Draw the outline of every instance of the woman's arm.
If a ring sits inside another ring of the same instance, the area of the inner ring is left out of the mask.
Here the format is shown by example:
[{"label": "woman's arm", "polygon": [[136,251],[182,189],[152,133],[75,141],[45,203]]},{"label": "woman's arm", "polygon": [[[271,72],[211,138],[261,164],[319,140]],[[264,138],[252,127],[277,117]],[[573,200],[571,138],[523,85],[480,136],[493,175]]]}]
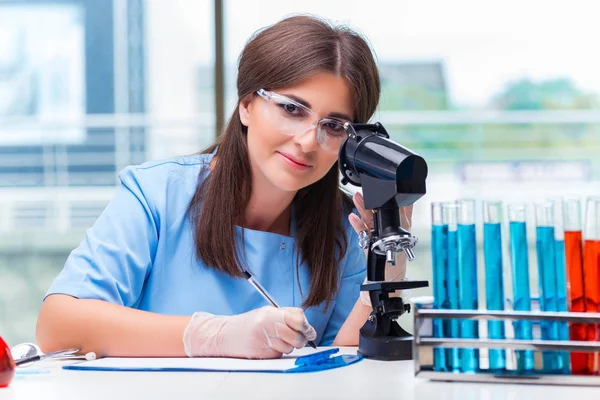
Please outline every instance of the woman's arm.
[{"label": "woman's arm", "polygon": [[[368,292],[361,292],[361,297],[358,299],[348,317],[340,329],[334,341],[333,346],[358,346],[359,342],[359,333],[360,329],[364,324],[372,311],[372,307],[370,305],[366,305],[361,298],[364,293],[366,299],[368,296]],[[386,281],[390,275],[391,275],[400,280],[404,279],[406,272],[406,266],[407,260],[403,253],[398,253],[396,256],[396,269],[397,271],[391,274],[386,274]],[[398,297],[402,296],[402,291],[397,291],[389,294],[390,297]]]},{"label": "woman's arm", "polygon": [[352,310],[337,334],[332,346],[358,346],[359,342],[359,331],[366,321],[372,310],[372,308],[362,303],[360,298],[355,304]]},{"label": "woman's arm", "polygon": [[37,340],[44,351],[72,348],[80,348],[83,352],[94,351],[101,355],[157,355],[184,355],[182,338],[186,320],[191,318],[170,317],[136,310],[131,308],[141,296],[144,283],[151,271],[158,246],[158,238],[162,217],[165,213],[158,204],[164,204],[163,196],[169,179],[164,171],[151,168],[128,167],[119,176],[122,183],[113,198],[91,228],[81,243],[69,256],[62,271],[49,288],[38,317]]},{"label": "woman's arm", "polygon": [[167,316],[125,307],[100,300],[79,299],[66,295],[55,294],[47,297],[42,307],[37,326],[37,341],[43,351],[47,352],[70,348],[79,348],[81,353],[94,352],[99,356],[126,357],[205,357],[276,358],[306,345],[307,340],[313,340],[318,336],[301,309],[292,307],[276,308],[269,306],[232,316],[218,316],[207,313],[195,313],[193,317]]},{"label": "woman's arm", "polygon": [[47,297],[42,306],[38,320],[36,332],[37,342],[44,353],[69,348],[80,348],[82,353],[93,351],[99,356],[108,356],[185,357],[183,342],[183,334],[190,317],[168,316],[152,313],[114,304],[101,300],[79,299],[66,295],[55,294]]}]

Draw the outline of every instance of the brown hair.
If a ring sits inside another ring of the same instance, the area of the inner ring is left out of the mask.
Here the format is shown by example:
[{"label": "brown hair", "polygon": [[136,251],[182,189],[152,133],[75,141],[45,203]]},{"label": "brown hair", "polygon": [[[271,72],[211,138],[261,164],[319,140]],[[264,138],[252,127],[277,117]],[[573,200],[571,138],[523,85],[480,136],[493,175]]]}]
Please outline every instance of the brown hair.
[{"label": "brown hair", "polygon": [[[370,48],[366,41],[356,33],[345,27],[335,27],[325,21],[310,16],[293,16],[256,33],[249,41],[240,55],[237,81],[238,103],[223,133],[214,144],[201,153],[211,153],[216,150],[218,159],[214,169],[196,191],[188,210],[194,230],[197,257],[207,265],[231,276],[241,277],[242,260],[236,251],[235,224],[242,226],[245,212],[251,194],[251,168],[248,156],[246,138],[247,128],[241,123],[238,108],[241,100],[261,88],[274,90],[295,85],[315,74],[329,72],[345,78],[352,90],[355,122],[367,122],[377,108],[380,92],[380,81],[377,67]],[[326,300],[326,308],[338,289],[338,263],[344,256],[349,242],[343,230],[343,220],[352,209],[351,199],[341,191],[338,181],[338,167],[337,162],[322,179],[298,191],[294,199],[297,231],[296,244],[310,271],[310,291],[303,307],[316,306]]]}]

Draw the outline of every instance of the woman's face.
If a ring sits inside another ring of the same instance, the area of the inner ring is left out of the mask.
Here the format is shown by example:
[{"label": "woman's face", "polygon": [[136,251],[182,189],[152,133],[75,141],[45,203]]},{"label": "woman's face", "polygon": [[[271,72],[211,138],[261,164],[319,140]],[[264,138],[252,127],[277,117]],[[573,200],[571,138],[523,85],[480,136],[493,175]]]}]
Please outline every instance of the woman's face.
[{"label": "woman's face", "polygon": [[[352,99],[349,85],[343,78],[330,73],[320,73],[295,86],[277,89],[262,96],[257,95],[249,96],[241,102],[239,109],[241,121],[248,128],[247,139],[250,162],[255,176],[259,179],[263,177],[272,186],[285,191],[296,191],[319,180],[327,173],[337,160],[339,145],[346,133],[340,128],[343,121],[353,119]],[[329,122],[325,121],[321,124],[320,135],[318,140],[316,124],[324,118],[332,118]],[[283,100],[287,98],[295,101],[295,105]]]}]

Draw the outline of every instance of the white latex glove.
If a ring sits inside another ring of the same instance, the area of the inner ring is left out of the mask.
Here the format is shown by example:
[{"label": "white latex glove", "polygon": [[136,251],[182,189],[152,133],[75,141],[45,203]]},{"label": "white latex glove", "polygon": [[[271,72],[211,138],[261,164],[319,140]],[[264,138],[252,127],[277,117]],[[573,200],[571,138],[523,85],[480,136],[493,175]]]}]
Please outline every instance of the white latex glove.
[{"label": "white latex glove", "polygon": [[[360,218],[352,212],[349,216],[349,221],[357,234],[366,229],[369,234],[373,226],[373,214],[371,210],[366,210],[363,197],[361,193],[357,192],[353,197],[354,204],[360,215]],[[404,252],[396,253],[396,265],[392,266],[386,262],[385,275],[385,281],[401,281],[406,279],[407,261]],[[402,228],[406,229],[410,231],[411,227],[413,205],[400,208],[400,220]],[[365,305],[370,305],[369,293],[361,291],[360,298]],[[397,292],[389,296],[399,296],[403,293]],[[365,258],[367,258],[368,249],[365,249]]]},{"label": "white latex glove", "polygon": [[308,341],[316,339],[317,334],[313,327],[309,324],[302,309],[289,307],[275,308],[270,305],[241,314],[232,316],[217,316],[204,312],[195,312],[185,330],[183,339],[185,352],[190,357],[226,357],[260,359],[278,358],[293,351],[294,348],[304,348]]}]

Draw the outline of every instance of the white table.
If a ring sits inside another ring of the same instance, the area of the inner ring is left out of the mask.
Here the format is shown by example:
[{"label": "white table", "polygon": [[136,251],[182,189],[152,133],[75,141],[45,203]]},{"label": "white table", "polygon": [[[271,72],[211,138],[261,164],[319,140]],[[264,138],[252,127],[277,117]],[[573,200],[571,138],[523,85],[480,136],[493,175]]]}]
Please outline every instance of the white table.
[{"label": "white table", "polygon": [[[343,368],[315,373],[299,374],[211,373],[139,372],[110,372],[74,371],[52,368],[50,374],[19,376],[8,388],[0,389],[0,400],[17,399],[65,400],[77,399],[142,400],[167,399],[300,399],[304,400],[329,398],[374,400],[387,399],[427,400],[432,399],[455,400],[537,399],[550,400],[600,399],[600,388],[543,386],[539,385],[487,384],[432,382],[414,377],[413,361],[384,362],[365,359],[359,363]],[[356,348],[340,348],[341,353],[356,353]]]}]

